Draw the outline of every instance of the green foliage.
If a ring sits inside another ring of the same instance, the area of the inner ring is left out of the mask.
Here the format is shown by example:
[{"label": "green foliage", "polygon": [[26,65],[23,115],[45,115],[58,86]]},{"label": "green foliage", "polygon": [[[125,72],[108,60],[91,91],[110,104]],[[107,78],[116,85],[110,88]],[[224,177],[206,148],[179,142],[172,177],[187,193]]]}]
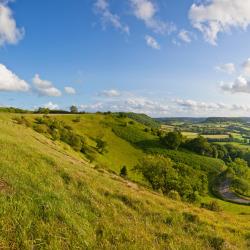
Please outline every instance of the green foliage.
[{"label": "green foliage", "polygon": [[107,142],[106,142],[101,138],[97,138],[96,141],[96,147],[98,150],[98,152],[102,154],[106,152],[107,154]]},{"label": "green foliage", "polygon": [[77,123],[81,121],[81,117],[79,116],[78,116],[72,120],[73,122]]},{"label": "green foliage", "polygon": [[212,201],[208,203],[202,203],[201,206],[203,208],[205,208],[212,211],[217,212],[223,211],[222,210],[218,202],[216,201]]},{"label": "green foliage", "polygon": [[120,171],[120,176],[123,177],[127,177],[128,173],[127,168],[126,166],[123,166]]},{"label": "green foliage", "polygon": [[72,105],[70,108],[70,112],[74,114],[77,113],[78,113],[78,108],[76,106]]},{"label": "green foliage", "polygon": [[170,132],[165,136],[162,138],[162,141],[167,147],[169,149],[177,150],[181,144],[182,142],[182,134],[178,131],[173,131],[175,132]]},{"label": "green foliage", "polygon": [[51,111],[47,108],[39,107],[37,111],[36,112],[36,113],[43,114],[49,114],[50,112]]},{"label": "green foliage", "polygon": [[211,146],[205,138],[201,136],[198,137],[190,140],[188,140],[184,145],[184,147],[199,154],[204,155],[212,155],[212,150]]},{"label": "green foliage", "polygon": [[158,128],[160,127],[160,123],[154,119],[144,114],[130,113],[125,113],[127,117],[128,117],[142,124],[151,128],[159,129]]},{"label": "green foliage", "polygon": [[43,117],[37,117],[35,120],[35,124],[33,125],[33,129],[38,132],[41,133],[47,134],[54,140],[60,140],[66,143],[72,147],[75,151],[80,151],[84,153],[86,144],[85,139],[84,137],[75,133],[70,126],[65,124],[64,122],[59,120],[55,118],[51,118],[50,116],[45,116]]},{"label": "green foliage", "polygon": [[187,165],[192,166],[192,168],[197,170],[201,170],[210,175],[211,174],[216,175],[222,171],[225,167],[225,165],[223,161],[209,157],[203,156],[198,155],[191,152],[181,151],[171,150],[167,150],[160,148],[149,148],[146,152],[153,154],[158,154],[171,158],[174,162],[178,163],[182,163]]},{"label": "green foliage", "polygon": [[249,196],[250,194],[250,184],[249,186],[250,180],[250,169],[248,166],[247,162],[242,159],[238,158],[236,158],[235,161],[228,164],[227,177],[231,179],[231,188],[235,191],[240,194]]},{"label": "green foliage", "polygon": [[170,190],[168,194],[167,194],[169,198],[173,199],[174,200],[179,200],[180,202],[181,198],[179,194],[176,190]]},{"label": "green foliage", "polygon": [[24,125],[28,127],[32,126],[31,125],[31,123],[23,116],[19,116],[21,117],[17,116],[12,119],[18,124]]},{"label": "green foliage", "polygon": [[197,196],[194,192],[198,192],[204,195],[207,191],[207,186],[208,184],[206,176],[194,170],[190,167],[186,165],[182,164],[176,164],[169,159],[161,156],[148,156],[140,160],[139,164],[135,168],[135,170],[141,173],[144,177],[150,184],[154,190],[160,190],[166,195],[173,191],[177,191],[183,199],[194,202]]}]

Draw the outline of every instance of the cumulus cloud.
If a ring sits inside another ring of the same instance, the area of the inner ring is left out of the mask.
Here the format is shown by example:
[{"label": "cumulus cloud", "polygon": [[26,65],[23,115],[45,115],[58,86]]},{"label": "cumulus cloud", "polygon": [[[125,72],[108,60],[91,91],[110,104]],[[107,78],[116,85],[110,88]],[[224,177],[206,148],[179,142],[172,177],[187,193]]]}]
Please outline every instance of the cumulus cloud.
[{"label": "cumulus cloud", "polygon": [[53,103],[54,102],[48,102],[48,103],[44,105],[44,107],[50,109],[51,110],[55,110],[59,109],[59,106],[58,105]]},{"label": "cumulus cloud", "polygon": [[200,112],[209,111],[215,111],[219,109],[223,109],[227,107],[225,104],[221,103],[213,103],[199,102],[192,100],[187,100],[177,99],[176,102],[176,104],[183,108],[188,110],[191,111],[202,111]]},{"label": "cumulus cloud", "polygon": [[250,81],[245,78],[246,77],[240,76],[235,80],[235,81],[231,83],[227,83],[221,82],[221,84],[220,86],[223,91],[225,91],[233,93],[250,93]]},{"label": "cumulus cloud", "polygon": [[183,115],[188,114],[186,115],[192,116],[196,115],[201,116],[223,116],[227,115],[232,116],[249,115],[250,109],[250,105],[234,104],[217,103],[209,102],[211,103],[205,102],[200,102],[193,100],[188,100],[178,99],[174,101],[176,102],[177,107],[173,108],[174,110]]},{"label": "cumulus cloud", "polygon": [[209,1],[205,1],[205,3],[197,4],[194,3],[191,7],[189,13],[189,18],[194,28],[198,29],[203,33],[205,40],[215,46],[217,42],[217,37],[219,33],[223,32],[227,32],[234,28],[240,28],[244,30],[249,26],[250,22],[250,0],[211,0]]},{"label": "cumulus cloud", "polygon": [[29,90],[29,86],[27,82],[21,79],[11,71],[8,69],[7,69],[5,65],[1,64],[0,65],[0,91],[20,91],[24,92]]},{"label": "cumulus cloud", "polygon": [[105,25],[110,25],[119,30],[127,34],[131,33],[130,32],[129,26],[122,23],[119,16],[118,15],[111,12],[108,0],[97,0],[95,3],[94,7],[97,14],[99,14],[101,17],[102,23],[105,28],[107,26]]},{"label": "cumulus cloud", "polygon": [[68,87],[64,87],[65,94],[66,93],[72,95],[76,94],[76,90],[72,87],[66,86]]},{"label": "cumulus cloud", "polygon": [[24,29],[21,29],[17,28],[15,18],[14,20],[13,15],[11,9],[6,5],[7,3],[7,1],[0,1],[0,46],[2,46],[6,44],[14,44],[18,43],[19,40],[23,38],[24,34]]},{"label": "cumulus cloud", "polygon": [[114,89],[109,89],[111,90],[105,90],[99,93],[99,96],[108,97],[118,97],[122,94],[120,92]]},{"label": "cumulus cloud", "polygon": [[165,22],[161,20],[156,17],[158,10],[156,6],[152,0],[130,0],[133,11],[134,14],[136,18],[144,22],[147,27],[151,29],[155,32],[161,34],[170,33],[176,29],[176,27],[171,23]]},{"label": "cumulus cloud", "polygon": [[134,96],[130,94],[129,94],[125,97],[120,98],[116,99],[108,100],[103,100],[103,101],[90,104],[84,104],[80,106],[80,109],[91,112],[100,111],[107,111],[109,110],[115,112],[123,111],[124,112],[128,112],[143,113],[154,116],[159,114],[164,115],[168,114],[169,110],[169,109],[168,105],[162,104],[156,101],[151,100],[147,98],[143,97]]},{"label": "cumulus cloud", "polygon": [[228,74],[232,74],[235,73],[236,69],[234,64],[232,63],[225,63],[227,64],[223,64],[218,66],[217,65],[215,69],[218,71],[223,72]]},{"label": "cumulus cloud", "polygon": [[178,35],[179,39],[183,41],[183,42],[190,43],[192,40],[191,36],[192,36],[190,32],[186,30],[181,30]]},{"label": "cumulus cloud", "polygon": [[33,79],[33,83],[37,92],[41,95],[44,96],[51,96],[56,97],[61,96],[61,91],[53,86],[52,82],[51,82],[47,80],[42,80],[38,74],[36,74]]},{"label": "cumulus cloud", "polygon": [[145,38],[147,45],[152,48],[155,49],[159,50],[160,48],[160,46],[154,37],[147,35],[146,34]]},{"label": "cumulus cloud", "polygon": [[248,58],[243,64],[243,72],[245,76],[250,76],[250,58]]}]

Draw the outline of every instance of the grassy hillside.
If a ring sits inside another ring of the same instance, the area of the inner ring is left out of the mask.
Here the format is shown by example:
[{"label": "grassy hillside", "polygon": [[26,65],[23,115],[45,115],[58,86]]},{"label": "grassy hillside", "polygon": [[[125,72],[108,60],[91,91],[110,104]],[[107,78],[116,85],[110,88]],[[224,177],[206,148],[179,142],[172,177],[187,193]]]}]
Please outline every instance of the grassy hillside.
[{"label": "grassy hillside", "polygon": [[[7,249],[151,249],[248,249],[250,245],[250,207],[237,206],[237,212],[214,212],[186,203],[171,200],[127,180],[121,178],[102,167],[90,164],[83,154],[76,152],[63,142],[53,141],[42,134],[37,133],[32,129],[15,123],[12,119],[17,115],[9,114],[0,114],[0,197],[1,201],[0,210],[0,248]],[[81,122],[72,122],[73,116],[67,115],[57,117],[64,120],[80,133],[86,136],[89,144],[94,146],[96,136],[108,137],[108,153],[99,156],[98,162],[102,162],[115,170],[119,169],[122,164],[133,166],[137,159],[144,154],[143,150],[135,147],[130,143],[117,136],[107,124],[114,123],[113,118],[109,116],[93,115],[87,115],[81,116]],[[33,116],[29,114],[29,119],[34,120]]]}]

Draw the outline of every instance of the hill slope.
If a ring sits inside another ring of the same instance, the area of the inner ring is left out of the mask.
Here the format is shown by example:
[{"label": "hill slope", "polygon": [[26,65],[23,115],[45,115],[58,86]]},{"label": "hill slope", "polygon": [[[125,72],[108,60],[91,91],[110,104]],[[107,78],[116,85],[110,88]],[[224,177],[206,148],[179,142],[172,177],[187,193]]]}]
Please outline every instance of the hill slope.
[{"label": "hill slope", "polygon": [[[87,161],[83,155],[74,151],[63,143],[51,140],[29,128],[15,124],[12,120],[13,115],[4,114],[0,116],[0,212],[0,248],[15,249],[159,249],[249,249],[250,239],[249,230],[250,212],[248,208],[242,208],[242,216],[226,212],[212,212],[189,204],[171,200],[138,185],[123,179],[112,173],[102,168],[96,168]],[[126,149],[130,147],[133,152],[143,154],[142,150],[133,147],[129,143],[114,135],[109,127],[105,133],[109,130],[114,148],[112,152],[109,144],[109,157],[119,152],[115,145],[123,145]],[[94,122],[87,125],[87,121],[93,118],[86,118],[85,131],[88,135],[89,140],[102,130]],[[81,133],[81,126],[78,122],[74,127]],[[72,121],[70,115],[60,118]],[[96,120],[104,118],[96,116]]]}]

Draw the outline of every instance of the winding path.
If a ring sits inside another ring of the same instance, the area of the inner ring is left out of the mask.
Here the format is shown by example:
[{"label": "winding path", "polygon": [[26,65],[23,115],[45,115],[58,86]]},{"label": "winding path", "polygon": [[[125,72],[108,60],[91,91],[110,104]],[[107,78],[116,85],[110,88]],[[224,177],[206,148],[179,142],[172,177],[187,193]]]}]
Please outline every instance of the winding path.
[{"label": "winding path", "polygon": [[230,181],[226,179],[220,184],[218,188],[218,192],[220,193],[221,197],[228,201],[229,201],[240,204],[250,205],[250,200],[245,199],[238,196],[235,193],[230,190]]}]

